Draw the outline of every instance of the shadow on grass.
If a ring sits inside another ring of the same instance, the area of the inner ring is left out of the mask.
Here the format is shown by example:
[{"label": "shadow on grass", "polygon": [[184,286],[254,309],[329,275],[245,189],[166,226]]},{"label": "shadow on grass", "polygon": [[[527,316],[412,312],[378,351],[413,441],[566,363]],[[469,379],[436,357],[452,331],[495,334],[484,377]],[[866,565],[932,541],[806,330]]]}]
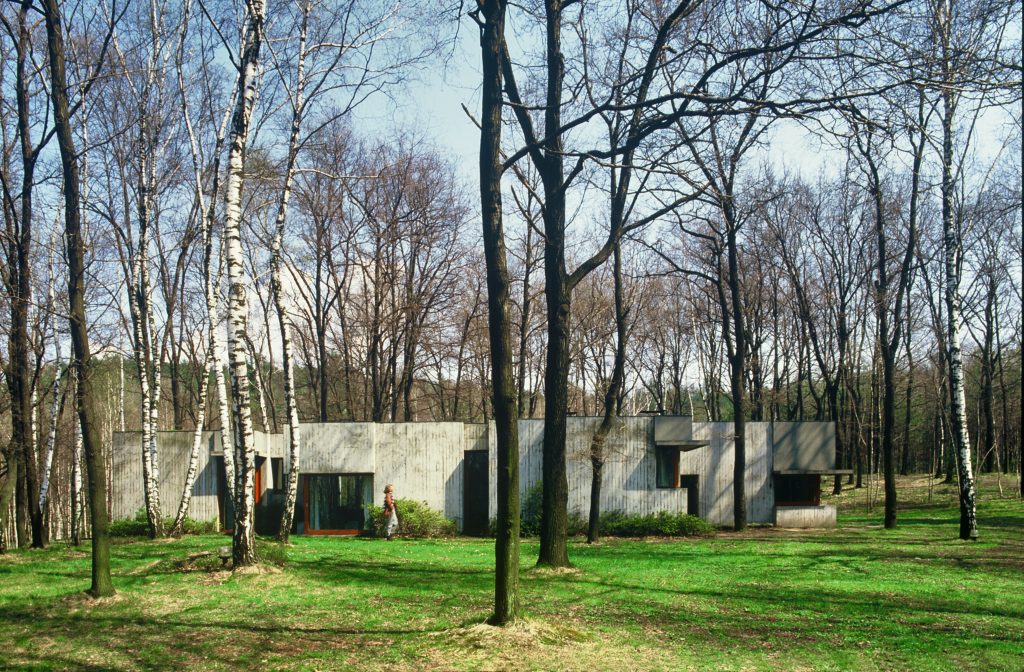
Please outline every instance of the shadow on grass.
[{"label": "shadow on grass", "polygon": [[[1018,621],[1020,626],[1016,634],[1004,633],[1009,640],[1018,641],[1024,628],[1024,605],[1015,605],[1019,608],[1001,608],[970,597],[959,600],[939,598],[934,596],[920,597],[889,592],[872,592],[846,593],[817,586],[802,588],[740,584],[726,588],[693,586],[676,588],[658,587],[584,575],[578,575],[573,582],[592,586],[581,596],[590,601],[600,601],[606,597],[630,595],[636,598],[629,602],[641,610],[649,610],[650,604],[664,604],[674,600],[665,598],[695,598],[708,604],[729,605],[738,609],[753,606],[753,614],[772,613],[788,614],[804,612],[818,612],[827,616],[858,615],[881,622],[902,620],[913,614],[954,617],[958,622],[963,617],[981,618],[994,616]],[[664,610],[665,617],[671,619],[673,610]]]}]

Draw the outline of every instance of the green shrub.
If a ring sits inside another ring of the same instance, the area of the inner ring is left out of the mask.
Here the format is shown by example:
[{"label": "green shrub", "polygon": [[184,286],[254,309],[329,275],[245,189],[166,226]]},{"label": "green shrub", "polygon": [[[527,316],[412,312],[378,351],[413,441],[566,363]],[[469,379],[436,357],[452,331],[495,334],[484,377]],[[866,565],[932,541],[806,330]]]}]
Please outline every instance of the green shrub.
[{"label": "green shrub", "polygon": [[694,515],[665,512],[644,515],[638,514],[626,514],[620,511],[610,511],[601,515],[600,524],[600,531],[602,535],[631,537],[652,536],[698,536],[710,534],[715,530],[709,523]]},{"label": "green shrub", "polygon": [[543,481],[538,481],[525,490],[521,504],[521,515],[520,530],[521,536],[529,537],[539,535],[540,531],[543,505],[542,501],[543,495]]},{"label": "green shrub", "polygon": [[[457,527],[455,522],[445,517],[442,513],[432,509],[424,502],[407,499],[398,499],[395,503],[399,521],[397,535],[412,537],[448,537],[456,535]],[[381,537],[386,535],[387,520],[382,507],[371,504],[368,508],[371,516],[372,530],[375,535]]]},{"label": "green shrub", "polygon": [[[183,533],[195,535],[215,533],[219,532],[219,521],[216,519],[201,521],[186,517],[183,523]],[[168,529],[173,525],[173,519],[169,519],[164,523]]]},{"label": "green shrub", "polygon": [[112,537],[120,537],[145,536],[149,534],[148,520],[144,509],[140,509],[133,518],[120,519],[111,521],[109,528],[109,532]]},{"label": "green shrub", "polygon": [[[109,531],[112,537],[148,536],[149,532],[148,518],[144,508],[140,508],[133,518],[120,519],[111,521]],[[186,516],[183,526],[183,534],[203,534],[217,532],[219,527],[217,520],[199,521]],[[169,532],[173,525],[174,517],[164,519],[164,529]]]},{"label": "green shrub", "polygon": [[[714,527],[697,516],[664,512],[644,515],[638,514],[626,514],[622,511],[614,510],[602,513],[600,519],[600,534],[607,536],[637,537],[646,536],[698,536],[713,533]],[[538,481],[526,489],[521,504],[521,537],[539,536],[542,513],[543,482]],[[567,514],[567,536],[586,536],[590,519],[580,513],[574,511]],[[492,519],[490,523],[490,536],[496,536],[496,520]]]}]

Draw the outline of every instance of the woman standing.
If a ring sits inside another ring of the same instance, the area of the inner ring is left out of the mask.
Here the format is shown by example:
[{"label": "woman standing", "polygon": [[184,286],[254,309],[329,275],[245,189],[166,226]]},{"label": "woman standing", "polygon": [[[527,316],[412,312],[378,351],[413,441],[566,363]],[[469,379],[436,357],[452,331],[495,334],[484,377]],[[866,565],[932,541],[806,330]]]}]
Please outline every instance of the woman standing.
[{"label": "woman standing", "polygon": [[393,485],[389,484],[384,489],[385,498],[384,503],[384,512],[386,519],[386,537],[387,541],[391,541],[398,527],[398,520],[393,491]]}]

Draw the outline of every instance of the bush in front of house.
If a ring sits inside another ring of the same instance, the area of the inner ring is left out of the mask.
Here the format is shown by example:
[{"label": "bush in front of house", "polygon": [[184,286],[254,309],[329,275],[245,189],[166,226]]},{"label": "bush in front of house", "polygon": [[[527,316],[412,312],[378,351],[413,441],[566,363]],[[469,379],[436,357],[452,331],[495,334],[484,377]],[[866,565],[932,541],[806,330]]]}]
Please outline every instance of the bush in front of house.
[{"label": "bush in front of house", "polygon": [[[396,499],[395,504],[399,521],[397,533],[399,536],[427,538],[456,536],[457,531],[456,522],[445,517],[442,513],[431,508],[424,502],[408,499]],[[368,508],[371,518],[372,530],[375,536],[384,537],[386,533],[387,520],[382,507],[371,504]]]},{"label": "bush in front of house", "polygon": [[[147,514],[144,508],[140,508],[133,518],[129,518],[114,520],[110,523],[109,532],[112,537],[148,536],[149,530]],[[186,517],[183,526],[183,534],[204,534],[217,532],[219,527],[216,520],[200,521]],[[174,517],[164,519],[164,527],[168,532],[174,524]]]},{"label": "bush in front of house", "polygon": [[627,514],[621,511],[609,511],[601,514],[600,525],[601,535],[627,537],[659,536],[672,537],[699,536],[711,534],[714,530],[712,525],[699,517],[688,514],[664,512],[649,514]]}]

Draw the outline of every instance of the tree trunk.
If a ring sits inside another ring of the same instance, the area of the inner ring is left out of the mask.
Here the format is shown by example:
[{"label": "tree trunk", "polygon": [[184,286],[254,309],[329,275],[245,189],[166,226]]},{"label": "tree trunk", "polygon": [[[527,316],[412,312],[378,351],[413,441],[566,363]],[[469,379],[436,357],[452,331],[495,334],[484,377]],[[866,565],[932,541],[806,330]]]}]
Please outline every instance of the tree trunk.
[{"label": "tree trunk", "polygon": [[[70,496],[71,504],[71,526],[70,534],[72,545],[80,546],[82,539],[82,530],[84,522],[84,514],[81,466],[82,466],[83,436],[79,420],[75,416],[74,423],[74,437],[72,459],[71,490]],[[77,385],[72,381],[73,393],[77,396]]]},{"label": "tree trunk", "polygon": [[212,373],[213,361],[212,352],[208,351],[203,367],[197,403],[197,415],[186,475],[179,506],[170,534],[172,536],[179,537],[183,532],[183,526],[189,510],[192,491],[198,471],[198,462],[199,452],[202,446],[202,437],[204,429],[206,416],[206,407],[209,379]]},{"label": "tree trunk", "polygon": [[284,182],[279,199],[274,238],[271,247],[271,287],[279,324],[282,348],[285,403],[289,434],[289,464],[286,488],[286,499],[278,535],[278,539],[283,543],[288,542],[294,516],[298,479],[300,473],[301,437],[294,376],[294,359],[290,320],[285,305],[282,281],[282,250],[288,206],[291,193],[305,101],[304,96],[304,64],[307,29],[311,6],[308,1],[302,4],[303,18],[300,31],[294,108],[289,141],[289,149]]},{"label": "tree trunk", "polygon": [[28,331],[29,309],[32,299],[31,255],[32,243],[34,171],[38,154],[32,146],[29,103],[29,84],[26,65],[30,56],[30,37],[28,14],[31,3],[24,2],[18,13],[19,35],[16,46],[16,96],[22,167],[20,215],[15,218],[12,210],[8,221],[15,225],[8,230],[7,267],[10,274],[10,305],[9,360],[6,378],[11,400],[10,477],[15,488],[16,532],[18,546],[43,547],[41,512],[38,508],[37,466],[33,452],[31,386],[31,372],[29,362],[30,340]]},{"label": "tree trunk", "polygon": [[68,294],[70,310],[70,325],[78,390],[77,399],[78,414],[83,436],[84,455],[87,473],[92,531],[92,581],[89,593],[95,597],[110,596],[115,592],[110,577],[109,519],[106,511],[107,491],[106,464],[96,403],[99,391],[95,388],[85,309],[85,269],[84,256],[85,244],[81,230],[78,155],[74,145],[67,94],[61,14],[57,0],[44,0],[43,8],[47,30],[53,116],[61,155],[65,218],[65,239],[68,264]]},{"label": "tree trunk", "polygon": [[945,276],[946,325],[948,353],[951,433],[959,470],[960,517],[960,539],[978,539],[974,481],[971,458],[970,441],[967,430],[966,404],[964,388],[960,328],[961,329],[960,263],[962,250],[959,233],[954,221],[952,161],[953,163],[953,116],[955,109],[952,92],[946,90],[943,94],[943,107],[942,130],[943,134],[941,198]]},{"label": "tree trunk", "polygon": [[604,412],[602,421],[591,442],[592,483],[587,538],[588,543],[596,543],[600,534],[600,503],[603,469],[605,461],[604,445],[613,424],[624,379],[625,355],[628,309],[624,307],[622,280],[621,257],[621,242],[617,241],[614,248],[613,268],[616,335],[617,339],[611,380],[604,399]]},{"label": "tree trunk", "polygon": [[241,244],[241,206],[244,177],[244,162],[251,118],[260,76],[259,60],[262,43],[266,9],[262,0],[252,0],[249,4],[248,30],[238,74],[237,98],[231,125],[224,230],[226,261],[229,278],[228,333],[228,348],[231,377],[231,393],[234,417],[235,485],[235,517],[233,539],[233,563],[236,568],[257,562],[254,533],[254,490],[255,452],[246,350],[247,320],[248,316],[247,281],[244,270],[244,254]]},{"label": "tree trunk", "polygon": [[[54,323],[53,332],[56,354],[54,369],[54,378],[51,390],[52,396],[50,412],[50,423],[44,456],[38,506],[45,515],[47,508],[49,491],[51,479],[58,421],[63,408],[61,388],[61,350],[58,330]],[[50,267],[51,287],[49,291],[50,305],[55,306],[52,286],[54,277],[53,272],[52,252],[50,258]],[[45,540],[49,541],[49,534],[45,534]]]},{"label": "tree trunk", "polygon": [[[731,306],[732,338],[725,341],[732,344],[729,354],[731,389],[734,415],[733,419],[734,437],[733,499],[734,531],[743,531],[747,524],[747,516],[745,496],[745,419],[744,372],[747,343],[739,273],[739,255],[737,241],[737,226],[731,203],[726,203],[724,208],[726,221],[728,277],[728,284]],[[728,311],[727,304],[720,288],[720,296],[723,312]]]},{"label": "tree trunk", "polygon": [[482,104],[480,150],[480,180],[481,210],[488,293],[488,319],[491,360],[492,390],[497,450],[497,524],[495,550],[495,607],[489,622],[494,625],[508,625],[517,619],[519,611],[519,550],[520,518],[518,433],[515,391],[512,370],[510,303],[510,283],[507,267],[501,203],[501,162],[502,58],[504,47],[505,0],[478,0],[482,71]]}]

